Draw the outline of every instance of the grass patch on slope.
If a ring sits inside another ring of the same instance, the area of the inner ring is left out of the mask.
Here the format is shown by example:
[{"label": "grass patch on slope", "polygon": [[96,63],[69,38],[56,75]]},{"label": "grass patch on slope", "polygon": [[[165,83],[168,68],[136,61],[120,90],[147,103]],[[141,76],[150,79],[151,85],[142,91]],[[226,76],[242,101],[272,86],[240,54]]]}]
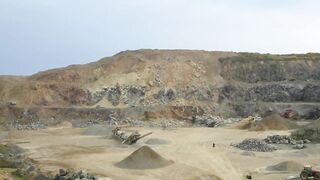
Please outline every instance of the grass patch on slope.
[{"label": "grass patch on slope", "polygon": [[22,177],[18,175],[17,174],[16,172],[17,170],[13,168],[0,168],[0,179],[3,178],[9,178],[9,177],[13,179],[14,180],[26,180],[29,178]]}]

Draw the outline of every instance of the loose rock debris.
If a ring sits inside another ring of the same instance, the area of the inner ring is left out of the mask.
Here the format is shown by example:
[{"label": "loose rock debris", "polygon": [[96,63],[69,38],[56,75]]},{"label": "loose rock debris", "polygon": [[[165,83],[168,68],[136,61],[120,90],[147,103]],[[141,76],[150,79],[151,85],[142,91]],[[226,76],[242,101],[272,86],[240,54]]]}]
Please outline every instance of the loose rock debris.
[{"label": "loose rock debris", "polygon": [[230,144],[233,146],[246,151],[250,151],[265,152],[271,152],[277,150],[276,147],[273,146],[268,144],[262,140],[257,139],[253,138],[248,138],[237,144]]},{"label": "loose rock debris", "polygon": [[86,180],[98,180],[98,178],[90,174],[83,170],[77,171],[70,171],[62,169],[60,169],[58,175],[57,173],[54,179],[55,180]]},{"label": "loose rock debris", "polygon": [[305,144],[311,143],[311,141],[307,139],[301,140],[296,140],[289,136],[283,135],[272,135],[274,136],[269,136],[263,140],[269,144],[280,144],[293,145],[293,148],[296,149],[301,149],[306,148],[306,146]]}]

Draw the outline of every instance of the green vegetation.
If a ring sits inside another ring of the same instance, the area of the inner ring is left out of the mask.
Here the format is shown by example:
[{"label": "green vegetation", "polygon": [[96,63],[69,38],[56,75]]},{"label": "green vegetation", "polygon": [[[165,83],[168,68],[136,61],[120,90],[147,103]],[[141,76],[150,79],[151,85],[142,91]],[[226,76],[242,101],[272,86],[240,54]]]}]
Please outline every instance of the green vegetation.
[{"label": "green vegetation", "polygon": [[22,177],[17,174],[17,170],[13,168],[0,168],[0,178],[3,176],[9,176],[9,177],[14,179],[12,180],[26,180],[27,178]]},{"label": "green vegetation", "polygon": [[26,180],[29,178],[19,175],[17,168],[17,167],[14,163],[7,159],[7,158],[12,150],[12,147],[9,145],[0,144],[0,152],[4,158],[0,158],[0,179],[4,178],[5,177],[9,177],[14,179],[15,180]]},{"label": "green vegetation", "polygon": [[9,147],[6,145],[0,144],[0,153],[3,154],[7,154],[9,151]]},{"label": "green vegetation", "polygon": [[220,59],[223,61],[224,60],[244,61],[285,61],[304,60],[320,60],[320,54],[318,53],[297,54],[278,55],[269,54],[251,53],[238,53],[238,56],[236,56],[224,58]]},{"label": "green vegetation", "polygon": [[[0,153],[3,154],[1,155],[5,157],[6,155],[7,157],[10,151],[10,148],[6,145],[0,144]],[[8,159],[4,158],[0,158],[0,168],[11,168],[11,163],[6,160]]]}]

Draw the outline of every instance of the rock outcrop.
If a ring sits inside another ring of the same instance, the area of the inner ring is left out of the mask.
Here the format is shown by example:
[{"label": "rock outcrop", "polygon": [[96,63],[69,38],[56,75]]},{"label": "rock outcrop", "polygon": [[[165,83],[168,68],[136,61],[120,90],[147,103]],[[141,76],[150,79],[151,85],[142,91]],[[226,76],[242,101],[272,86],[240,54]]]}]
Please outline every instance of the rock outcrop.
[{"label": "rock outcrop", "polygon": [[[247,116],[257,114],[265,115],[272,113],[282,113],[290,109],[297,113],[299,118],[315,119],[320,117],[320,55],[315,53],[303,54],[279,55],[244,53],[177,50],[138,50],[122,52],[111,57],[104,58],[96,62],[84,65],[77,65],[41,72],[28,77],[0,76],[0,123],[4,119],[20,119],[23,115],[17,115],[15,109],[20,108],[29,109],[29,107],[62,108],[70,109],[70,107],[89,108],[94,112],[96,107],[103,108],[148,108],[158,106],[173,107],[199,107],[206,113],[228,117],[233,116]],[[44,114],[36,114],[40,117]],[[14,105],[9,104],[14,101]]]}]

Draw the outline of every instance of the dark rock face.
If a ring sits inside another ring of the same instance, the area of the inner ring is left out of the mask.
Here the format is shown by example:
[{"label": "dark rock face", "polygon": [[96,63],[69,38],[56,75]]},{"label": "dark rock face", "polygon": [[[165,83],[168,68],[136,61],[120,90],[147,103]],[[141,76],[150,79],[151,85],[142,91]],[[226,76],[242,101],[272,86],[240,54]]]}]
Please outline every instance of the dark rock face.
[{"label": "dark rock face", "polygon": [[[221,59],[222,69],[221,76],[230,83],[219,89],[219,102],[226,102],[232,107],[236,114],[243,116],[251,115],[255,113],[263,114],[269,111],[275,111],[282,113],[293,106],[295,110],[301,118],[315,119],[320,117],[320,114],[316,107],[319,106],[320,97],[320,62],[317,54],[279,56],[273,55],[249,54],[244,53],[237,57]],[[280,103],[286,103],[291,105],[285,109]]]},{"label": "dark rock face", "polygon": [[213,101],[214,99],[215,94],[217,94],[216,89],[218,88],[212,87],[202,87],[188,86],[183,89],[178,90],[179,97],[189,100],[206,101]]},{"label": "dark rock face", "polygon": [[303,99],[302,99],[303,101],[312,102],[320,102],[320,84],[318,83],[316,84],[310,84],[305,87],[303,93]]},{"label": "dark rock face", "polygon": [[[178,112],[169,112],[170,117],[183,117],[187,114],[198,114],[199,112],[186,113],[181,110],[185,107],[197,108],[198,107],[208,114],[231,117],[246,116],[257,114],[262,115],[267,115],[272,112],[282,113],[292,109],[298,114],[298,118],[316,119],[320,117],[320,54],[282,55],[243,53],[232,53],[221,56],[201,55],[205,52],[190,53],[183,52],[142,51],[136,56],[129,52],[115,57],[112,61],[101,61],[99,66],[86,66],[82,68],[70,68],[42,73],[30,77],[31,82],[20,79],[24,84],[15,87],[1,96],[4,100],[0,104],[0,123],[9,120],[17,123],[16,129],[38,129],[45,125],[48,118],[44,121],[38,115],[42,112],[22,114],[20,108],[26,105],[26,109],[41,107],[45,112],[49,106],[54,118],[59,117],[58,112],[72,119],[85,119],[91,122],[98,120],[106,120],[111,110],[118,111],[122,108],[127,108],[120,118],[132,116],[141,118],[142,113],[145,120],[160,117],[164,113],[160,110],[155,113],[147,108],[159,106],[168,107],[181,107]],[[106,78],[108,73],[124,73],[127,78],[127,74],[134,71],[139,77],[137,81],[127,82],[125,78],[120,82],[124,84],[112,84],[117,82],[102,81],[95,85],[95,81],[102,80],[101,77]],[[174,69],[157,62],[166,59],[166,63],[174,63]],[[145,76],[144,68],[149,69],[152,76]],[[6,77],[3,81],[3,87],[10,85]],[[73,109],[73,106],[82,107],[92,106],[87,109]],[[145,62],[150,61],[150,67],[145,67]],[[24,127],[25,122],[33,125]],[[6,93],[16,91],[12,96]],[[15,100],[18,93],[21,97]],[[98,73],[92,73],[95,69]],[[91,89],[91,85],[97,89]],[[64,107],[59,109],[53,107]]]},{"label": "dark rock face", "polygon": [[145,90],[142,86],[142,88],[134,87],[129,87],[127,93],[127,99],[130,100],[130,101],[135,103],[140,101],[145,95]]},{"label": "dark rock face", "polygon": [[291,81],[298,80],[304,81],[307,80],[320,80],[320,75],[319,71],[320,65],[320,61],[312,60],[262,60],[256,59],[252,60],[248,59],[237,60],[230,58],[232,59],[226,59],[221,61],[223,65],[223,70],[221,75],[228,80],[232,80],[250,83],[267,82]]},{"label": "dark rock face", "polygon": [[304,118],[309,119],[316,119],[320,118],[320,107],[312,107],[314,108],[310,108],[310,110],[308,112],[306,117]]},{"label": "dark rock face", "polygon": [[112,101],[112,105],[114,106],[117,106],[120,102],[121,94],[121,90],[119,86],[115,87],[110,88],[107,94],[107,98],[111,103]]},{"label": "dark rock face", "polygon": [[130,85],[123,86],[115,85],[117,86],[107,87],[102,89],[102,90],[92,93],[92,103],[94,104],[100,101],[104,98],[111,102],[113,106],[117,106],[121,103],[128,104],[132,106],[137,105],[143,101],[145,94],[145,88],[147,87],[137,86],[128,86]]},{"label": "dark rock face", "polygon": [[284,82],[282,83],[267,83],[250,85],[244,84],[240,84],[236,86],[234,85],[228,85],[220,88],[220,92],[219,99],[221,101],[227,99],[233,101],[250,101],[255,102],[259,101],[266,102],[320,102],[320,86],[316,83],[305,83],[297,84]]},{"label": "dark rock face", "polygon": [[268,84],[266,85],[262,85],[253,87],[246,90],[245,97],[245,101],[255,101],[274,102],[287,102],[302,101],[304,98],[304,90],[305,88],[298,85],[288,84]]},{"label": "dark rock face", "polygon": [[236,101],[244,96],[244,89],[240,86],[238,86],[229,84],[220,88],[219,89],[219,102],[226,101],[224,100],[232,101]]},{"label": "dark rock face", "polygon": [[176,93],[171,89],[166,90],[164,89],[160,89],[162,90],[158,91],[158,93],[154,95],[154,98],[159,100],[163,102],[171,101],[175,99],[176,99]]}]

